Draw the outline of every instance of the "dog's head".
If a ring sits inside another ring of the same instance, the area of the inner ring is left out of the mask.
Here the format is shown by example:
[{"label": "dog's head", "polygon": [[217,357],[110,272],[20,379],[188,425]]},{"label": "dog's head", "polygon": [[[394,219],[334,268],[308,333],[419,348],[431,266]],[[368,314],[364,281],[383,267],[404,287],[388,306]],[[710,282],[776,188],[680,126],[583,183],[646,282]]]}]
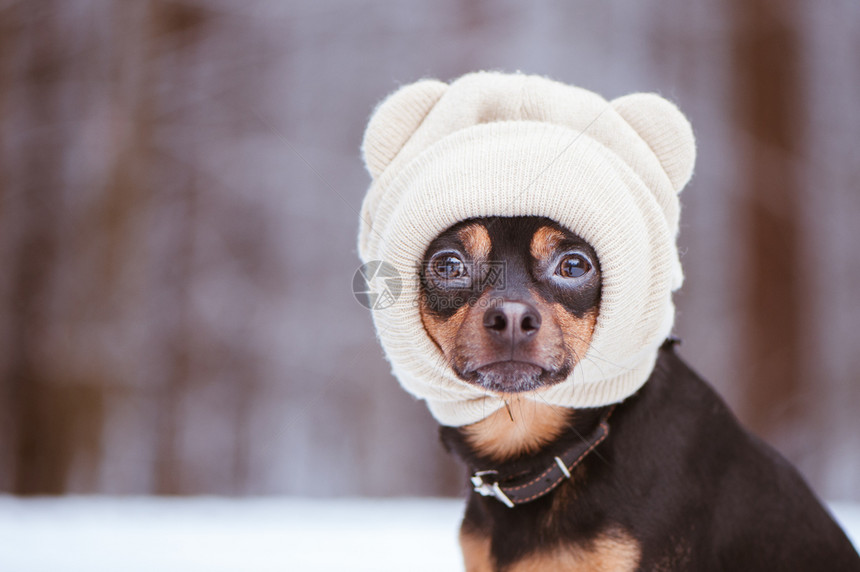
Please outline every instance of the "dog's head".
[{"label": "dog's head", "polygon": [[442,425],[461,426],[484,418],[507,403],[501,394],[519,392],[522,397],[564,407],[589,408],[617,402],[635,392],[649,377],[660,345],[670,331],[674,315],[671,293],[680,286],[683,276],[675,242],[679,212],[678,194],[691,176],[696,149],[690,124],[673,104],[653,94],[633,94],[608,101],[594,93],[537,76],[480,72],[449,83],[426,79],[401,88],[380,104],[369,122],[361,149],[373,181],[362,206],[359,251],[363,263],[389,263],[410,296],[392,297],[388,308],[374,308],[374,325],[395,375],[406,390],[425,401]]},{"label": "dog's head", "polygon": [[442,232],[429,246],[422,260],[420,310],[423,325],[453,370],[462,379],[495,393],[516,393],[534,390],[563,381],[588,350],[599,309],[601,278],[599,262],[594,250],[586,241],[546,217],[492,217],[465,220]]}]

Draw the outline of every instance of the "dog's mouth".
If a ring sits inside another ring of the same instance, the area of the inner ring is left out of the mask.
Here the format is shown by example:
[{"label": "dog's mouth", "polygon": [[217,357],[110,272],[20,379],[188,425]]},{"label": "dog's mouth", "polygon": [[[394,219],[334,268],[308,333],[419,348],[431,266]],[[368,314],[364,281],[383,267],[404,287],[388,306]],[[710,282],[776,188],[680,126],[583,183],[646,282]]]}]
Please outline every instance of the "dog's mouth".
[{"label": "dog's mouth", "polygon": [[550,370],[535,364],[521,361],[505,360],[487,364],[460,375],[466,380],[487,390],[500,393],[520,393],[534,390],[554,384],[566,378],[569,371],[568,367]]}]

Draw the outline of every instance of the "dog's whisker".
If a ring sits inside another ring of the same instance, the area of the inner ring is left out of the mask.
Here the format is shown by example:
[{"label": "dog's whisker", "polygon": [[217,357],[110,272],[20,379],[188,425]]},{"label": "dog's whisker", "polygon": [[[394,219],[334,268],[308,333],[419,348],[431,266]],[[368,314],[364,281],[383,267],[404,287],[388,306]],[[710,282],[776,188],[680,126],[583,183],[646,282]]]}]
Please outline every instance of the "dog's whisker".
[{"label": "dog's whisker", "polygon": [[504,405],[510,418],[511,422],[515,422],[513,415],[511,411],[510,405],[507,399],[505,400],[504,401]]}]

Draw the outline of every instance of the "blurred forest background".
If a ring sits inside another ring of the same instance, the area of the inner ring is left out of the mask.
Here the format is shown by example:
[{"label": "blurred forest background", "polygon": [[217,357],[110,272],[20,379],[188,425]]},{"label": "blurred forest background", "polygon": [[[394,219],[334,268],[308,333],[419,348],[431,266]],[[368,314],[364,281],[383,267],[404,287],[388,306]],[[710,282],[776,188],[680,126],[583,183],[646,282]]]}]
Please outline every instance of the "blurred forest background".
[{"label": "blurred forest background", "polygon": [[461,492],[465,475],[437,444],[435,424],[422,403],[413,401],[392,379],[373,334],[370,317],[351,292],[359,205],[369,181],[358,154],[363,128],[375,103],[398,86],[426,76],[448,80],[477,69],[523,70],[587,87],[611,98],[634,91],[656,91],[677,102],[691,119],[700,146],[695,178],[684,192],[681,243],[687,280],[677,299],[681,353],[720,390],[742,420],[796,463],[824,498],[860,500],[860,165],[860,64],[860,3],[747,0],[690,2],[683,0],[548,1],[441,0],[436,2],[225,0],[0,0],[0,491],[15,493],[385,495],[447,495]]}]

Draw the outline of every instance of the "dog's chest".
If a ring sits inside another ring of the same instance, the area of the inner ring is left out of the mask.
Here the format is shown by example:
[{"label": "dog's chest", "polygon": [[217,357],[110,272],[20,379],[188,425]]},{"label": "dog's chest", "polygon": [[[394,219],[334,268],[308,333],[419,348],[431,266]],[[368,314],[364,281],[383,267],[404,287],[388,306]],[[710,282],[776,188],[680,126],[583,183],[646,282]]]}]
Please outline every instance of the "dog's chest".
[{"label": "dog's chest", "polygon": [[550,570],[578,572],[623,572],[636,570],[641,556],[641,549],[638,542],[624,531],[614,529],[599,535],[588,543],[580,544],[565,544],[549,549],[538,549],[512,562],[499,565],[493,554],[490,538],[467,533],[461,533],[460,540],[464,558],[466,572],[540,572]]}]

